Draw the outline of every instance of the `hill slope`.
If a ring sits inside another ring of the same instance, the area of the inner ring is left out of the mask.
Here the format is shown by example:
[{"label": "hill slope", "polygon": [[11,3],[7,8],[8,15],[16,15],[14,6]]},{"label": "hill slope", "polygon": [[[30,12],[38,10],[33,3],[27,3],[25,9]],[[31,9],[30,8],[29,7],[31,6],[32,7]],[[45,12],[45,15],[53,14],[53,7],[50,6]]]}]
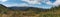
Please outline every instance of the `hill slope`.
[{"label": "hill slope", "polygon": [[7,9],[4,5],[0,4],[0,14],[2,12],[6,12],[7,10]]}]

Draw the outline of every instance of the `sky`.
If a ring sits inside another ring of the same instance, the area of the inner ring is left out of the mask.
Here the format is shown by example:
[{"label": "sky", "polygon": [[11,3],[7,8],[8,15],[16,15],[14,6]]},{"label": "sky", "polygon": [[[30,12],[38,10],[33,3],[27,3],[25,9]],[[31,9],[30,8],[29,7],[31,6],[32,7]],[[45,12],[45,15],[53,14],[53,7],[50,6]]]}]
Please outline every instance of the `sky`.
[{"label": "sky", "polygon": [[7,7],[11,7],[15,6],[20,7],[32,7],[43,8],[48,9],[52,7],[60,5],[60,0],[0,0],[0,4],[2,4],[6,6]]}]

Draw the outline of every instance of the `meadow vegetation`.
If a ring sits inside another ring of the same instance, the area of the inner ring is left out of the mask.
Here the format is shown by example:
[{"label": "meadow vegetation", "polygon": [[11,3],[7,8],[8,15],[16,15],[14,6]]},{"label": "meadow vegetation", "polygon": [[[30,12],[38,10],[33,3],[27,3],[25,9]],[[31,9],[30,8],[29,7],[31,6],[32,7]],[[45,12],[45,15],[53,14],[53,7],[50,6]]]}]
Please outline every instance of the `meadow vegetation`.
[{"label": "meadow vegetation", "polygon": [[5,5],[0,4],[0,17],[60,17],[60,5],[57,7],[53,7],[50,9],[49,9],[42,11],[38,9],[33,10],[31,9],[30,9],[27,11],[15,10],[11,10],[4,6]]}]

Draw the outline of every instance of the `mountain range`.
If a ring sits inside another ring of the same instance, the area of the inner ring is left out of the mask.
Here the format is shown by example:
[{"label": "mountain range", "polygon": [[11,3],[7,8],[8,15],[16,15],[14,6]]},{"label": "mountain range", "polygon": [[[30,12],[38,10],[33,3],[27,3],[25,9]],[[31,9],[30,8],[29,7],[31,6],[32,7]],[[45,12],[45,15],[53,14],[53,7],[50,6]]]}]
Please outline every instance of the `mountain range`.
[{"label": "mountain range", "polygon": [[1,6],[10,10],[17,10],[26,11],[30,10],[37,11],[45,11],[49,9],[38,8],[34,7],[15,7],[17,6],[11,7],[7,7],[1,4],[0,5]]}]

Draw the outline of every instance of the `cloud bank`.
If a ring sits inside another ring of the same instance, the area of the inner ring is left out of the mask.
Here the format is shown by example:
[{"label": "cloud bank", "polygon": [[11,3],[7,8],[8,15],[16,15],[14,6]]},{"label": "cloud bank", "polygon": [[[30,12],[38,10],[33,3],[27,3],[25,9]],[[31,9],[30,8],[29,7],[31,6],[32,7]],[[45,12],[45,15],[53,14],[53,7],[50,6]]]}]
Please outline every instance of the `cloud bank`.
[{"label": "cloud bank", "polygon": [[20,7],[28,6],[29,5],[25,3],[21,4],[15,3],[13,4],[2,4],[5,5],[7,7],[11,7],[15,6]]},{"label": "cloud bank", "polygon": [[[5,4],[3,3],[4,5],[8,7],[11,7],[11,6],[20,6],[20,7],[26,7],[27,6],[27,7],[38,7],[38,8],[47,8],[47,7],[43,7],[48,5],[48,6],[57,6],[60,5],[60,0],[57,0],[53,4],[52,1],[49,0],[20,0],[24,2],[27,2],[27,3],[20,3],[17,0],[16,2],[18,2],[18,3],[15,3],[15,2],[13,4]],[[8,0],[0,0],[0,2],[7,2]],[[11,0],[12,1],[12,0]],[[43,5],[44,5],[44,6]]]},{"label": "cloud bank", "polygon": [[0,2],[6,2],[8,0],[0,0]]},{"label": "cloud bank", "polygon": [[30,4],[42,4],[40,2],[43,0],[21,0],[24,1]]},{"label": "cloud bank", "polygon": [[60,0],[55,0],[57,1],[52,4],[56,6],[60,5]]},{"label": "cloud bank", "polygon": [[51,1],[45,2],[48,4],[54,6],[59,6],[60,4],[60,0],[56,0],[54,3],[50,2]]},{"label": "cloud bank", "polygon": [[[60,0],[57,0],[53,3],[50,2],[52,1],[46,0],[21,0],[24,1],[30,4],[41,4],[42,1],[45,2],[46,1],[46,4],[51,5],[57,6],[60,5]],[[7,0],[0,0],[0,2],[5,2],[9,0]],[[18,5],[18,4],[17,3],[17,5]],[[21,6],[21,5],[20,4],[20,6]]]}]

